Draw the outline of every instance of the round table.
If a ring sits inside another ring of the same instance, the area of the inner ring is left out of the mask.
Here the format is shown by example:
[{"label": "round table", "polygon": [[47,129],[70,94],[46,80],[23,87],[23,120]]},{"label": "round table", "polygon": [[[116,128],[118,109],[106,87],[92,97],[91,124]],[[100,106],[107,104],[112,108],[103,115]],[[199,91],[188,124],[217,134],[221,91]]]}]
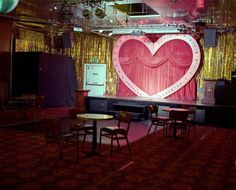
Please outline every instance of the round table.
[{"label": "round table", "polygon": [[90,154],[88,155],[98,155],[97,148],[97,121],[100,120],[108,120],[113,118],[113,116],[112,115],[102,114],[88,113],[84,113],[86,114],[77,114],[77,118],[81,120],[92,120],[93,122],[93,133],[92,146],[92,150]]}]

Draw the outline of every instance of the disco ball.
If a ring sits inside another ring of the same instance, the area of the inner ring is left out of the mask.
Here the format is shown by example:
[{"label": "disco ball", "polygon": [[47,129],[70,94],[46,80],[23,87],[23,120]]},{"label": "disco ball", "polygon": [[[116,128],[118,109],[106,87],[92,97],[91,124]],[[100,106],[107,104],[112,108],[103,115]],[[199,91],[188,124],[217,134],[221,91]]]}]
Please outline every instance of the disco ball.
[{"label": "disco ball", "polygon": [[19,1],[20,0],[0,0],[0,13],[8,13],[12,11],[17,5]]}]

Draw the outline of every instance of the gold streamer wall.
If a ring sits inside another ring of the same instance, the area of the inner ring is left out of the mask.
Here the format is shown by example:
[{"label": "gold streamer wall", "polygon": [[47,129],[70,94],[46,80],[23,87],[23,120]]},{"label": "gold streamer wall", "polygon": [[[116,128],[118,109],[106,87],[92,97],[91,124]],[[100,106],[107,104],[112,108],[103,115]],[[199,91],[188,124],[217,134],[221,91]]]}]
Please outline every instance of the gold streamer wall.
[{"label": "gold streamer wall", "polygon": [[[107,94],[114,95],[116,94],[117,76],[112,63],[112,51],[115,41],[114,39],[105,37],[90,33],[74,33],[74,37],[73,44],[72,48],[63,49],[60,47],[55,47],[55,45],[52,45],[55,38],[54,34],[50,34],[51,44],[45,43],[45,34],[40,32],[32,31],[24,29],[20,29],[20,38],[16,42],[16,51],[35,51],[48,52],[58,54],[62,54],[67,55],[75,59],[76,65],[76,69],[79,88],[83,88],[83,67],[85,63],[91,63],[95,62],[107,64]],[[204,84],[204,79],[217,79],[222,78],[231,79],[231,71],[236,70],[236,33],[230,32],[232,33],[221,33],[217,35],[217,47],[211,48],[204,48],[203,39],[200,40],[200,46],[202,47],[203,51],[202,67],[199,70],[197,76],[197,85],[199,90]],[[202,96],[199,93],[198,96]]]},{"label": "gold streamer wall", "polygon": [[61,42],[57,42],[59,38],[60,40],[60,36],[57,36],[57,33],[49,33],[45,34],[40,32],[28,30],[28,29],[21,28],[19,31],[19,39],[16,40],[16,51],[23,51],[27,52],[28,51],[35,52],[35,51],[51,53],[56,54],[66,55],[73,58],[75,60],[77,76],[77,80],[79,88],[83,88],[83,72],[84,74],[83,68],[85,63],[99,63],[106,64],[107,74],[106,93],[110,95],[116,95],[116,86],[117,76],[115,72],[114,68],[112,64],[112,51],[114,43],[114,39],[101,36],[91,33],[73,33],[73,41],[72,48],[63,49]]},{"label": "gold streamer wall", "polygon": [[236,68],[236,33],[231,32],[233,33],[226,33],[218,34],[217,37],[217,47],[205,48],[203,42],[203,40],[200,41],[201,44],[200,44],[203,48],[203,54],[202,67],[199,72],[197,76],[197,82],[198,88],[199,88],[203,87],[204,83],[204,79],[220,79],[224,78],[230,80],[231,78],[231,71],[235,70]]}]

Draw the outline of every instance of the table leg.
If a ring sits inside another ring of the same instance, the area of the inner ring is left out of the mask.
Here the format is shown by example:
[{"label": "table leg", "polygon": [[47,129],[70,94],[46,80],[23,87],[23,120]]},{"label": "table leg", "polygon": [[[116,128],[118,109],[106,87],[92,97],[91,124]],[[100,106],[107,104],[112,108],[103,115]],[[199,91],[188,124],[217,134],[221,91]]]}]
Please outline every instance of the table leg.
[{"label": "table leg", "polygon": [[93,132],[92,147],[92,153],[94,154],[95,153],[96,155],[97,145],[97,121],[95,120],[93,120]]},{"label": "table leg", "polygon": [[92,151],[88,152],[86,155],[86,157],[95,156],[95,155],[99,156],[103,156],[97,151],[97,120],[93,120],[93,130],[92,145]]}]

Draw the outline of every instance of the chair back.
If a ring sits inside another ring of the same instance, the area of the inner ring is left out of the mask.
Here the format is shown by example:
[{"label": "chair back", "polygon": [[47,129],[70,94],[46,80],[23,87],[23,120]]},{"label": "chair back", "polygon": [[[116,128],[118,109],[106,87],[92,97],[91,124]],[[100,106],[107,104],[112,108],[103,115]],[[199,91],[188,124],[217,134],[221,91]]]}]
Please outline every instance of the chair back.
[{"label": "chair back", "polygon": [[122,128],[124,124],[126,125],[126,129],[127,133],[128,133],[131,123],[132,117],[132,113],[123,111],[120,111],[118,117],[118,125],[119,129],[122,125]]},{"label": "chair back", "polygon": [[35,96],[34,104],[35,106],[40,108],[43,107],[45,98],[44,96]]},{"label": "chair back", "polygon": [[78,114],[85,113],[79,108],[70,108],[68,111],[69,125],[70,129],[74,129],[75,125],[85,125],[85,121],[78,120],[77,115]]},{"label": "chair back", "polygon": [[70,108],[68,111],[69,120],[70,119],[77,119],[77,114],[78,114],[85,113],[80,110],[82,109],[76,108]]},{"label": "chair back", "polygon": [[44,118],[42,122],[42,131],[43,129],[44,136],[47,142],[50,138],[51,139],[59,140],[61,132],[61,128],[59,120],[55,118]]},{"label": "chair back", "polygon": [[179,111],[173,110],[171,111],[169,116],[172,123],[182,122],[183,123],[187,122],[187,118],[188,118],[189,111]]},{"label": "chair back", "polygon": [[195,121],[196,115],[196,106],[187,105],[182,107],[190,110],[188,114],[188,119],[193,122]]},{"label": "chair back", "polygon": [[156,117],[158,116],[158,105],[148,105],[148,108],[149,116],[151,120]]}]

